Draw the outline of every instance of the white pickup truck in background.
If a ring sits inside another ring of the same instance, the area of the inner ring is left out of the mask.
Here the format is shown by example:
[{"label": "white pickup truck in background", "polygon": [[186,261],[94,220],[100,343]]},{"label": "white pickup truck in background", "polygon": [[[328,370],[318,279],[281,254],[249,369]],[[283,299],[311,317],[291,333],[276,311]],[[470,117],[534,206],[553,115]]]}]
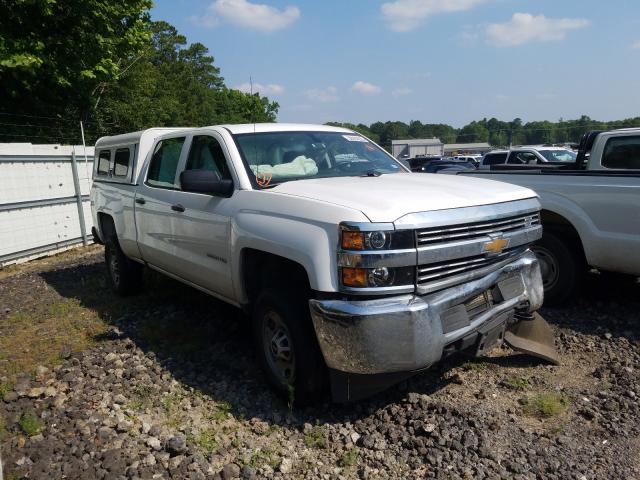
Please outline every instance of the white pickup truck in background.
[{"label": "white pickup truck in background", "polygon": [[142,287],[141,266],[147,266],[245,310],[251,317],[256,354],[274,388],[301,403],[315,400],[329,379],[334,400],[350,400],[374,393],[429,366],[449,354],[470,349],[480,355],[505,339],[518,348],[553,358],[552,340],[536,349],[536,340],[518,334],[519,325],[547,325],[535,312],[544,301],[538,261],[528,247],[541,236],[538,199],[532,190],[504,183],[444,175],[414,175],[381,148],[355,132],[339,128],[315,125],[259,124],[180,129],[156,129],[99,139],[95,148],[94,182],[91,195],[96,240],[104,243],[109,279],[116,292],[130,294]]},{"label": "white pickup truck in background", "polygon": [[525,165],[517,169],[512,165],[496,165],[489,170],[465,171],[458,175],[472,175],[511,183],[531,188],[539,195],[542,206],[543,237],[533,248],[540,261],[545,289],[545,303],[561,303],[579,290],[588,266],[606,272],[614,272],[640,277],[640,128],[599,132],[588,132],[582,139],[577,160],[573,164],[544,167]]}]

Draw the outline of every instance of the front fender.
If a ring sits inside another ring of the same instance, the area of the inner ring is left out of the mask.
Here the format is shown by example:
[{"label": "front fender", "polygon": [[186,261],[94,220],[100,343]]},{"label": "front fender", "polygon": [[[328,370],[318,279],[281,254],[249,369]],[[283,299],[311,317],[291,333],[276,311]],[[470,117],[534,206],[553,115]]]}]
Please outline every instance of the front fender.
[{"label": "front fender", "polygon": [[249,248],[280,256],[300,264],[305,270],[308,276],[310,286],[313,290],[327,292],[338,292],[337,264],[337,247],[339,239],[339,222],[344,221],[366,222],[369,220],[360,212],[331,204],[296,197],[252,191],[238,196],[241,203],[251,199],[253,204],[259,205],[263,208],[246,208],[238,210],[232,219],[231,231],[232,275],[237,298],[242,302],[246,300],[246,294],[243,289],[241,253],[244,249]]}]

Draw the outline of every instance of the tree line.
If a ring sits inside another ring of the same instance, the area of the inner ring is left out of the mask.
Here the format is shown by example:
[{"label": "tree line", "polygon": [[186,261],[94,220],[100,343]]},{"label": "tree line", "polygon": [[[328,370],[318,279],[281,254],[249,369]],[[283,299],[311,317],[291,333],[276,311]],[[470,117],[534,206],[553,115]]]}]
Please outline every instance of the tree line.
[{"label": "tree line", "polygon": [[89,144],[101,136],[139,130],[154,126],[196,126],[228,123],[276,121],[279,104],[259,94],[248,94],[227,87],[207,48],[202,43],[190,43],[170,23],[150,20],[151,0],[130,0],[115,2],[111,0],[22,0],[14,2],[5,2],[0,20],[0,83],[4,92],[0,96],[0,142],[73,143],[80,141],[79,121],[83,121]]},{"label": "tree line", "polygon": [[[73,143],[80,141],[79,121],[83,121],[89,145],[101,136],[139,130],[154,126],[198,126],[224,123],[275,122],[280,105],[259,94],[247,94],[228,87],[207,47],[200,43],[190,43],[168,22],[150,20],[151,0],[21,0],[3,3],[3,13],[0,18],[0,142]],[[356,129],[388,149],[394,139],[437,137],[445,143],[464,143],[487,142],[496,148],[507,145],[576,142],[588,130],[640,126],[640,117],[613,122],[597,121],[584,116],[574,120],[524,122],[518,118],[508,122],[493,118],[474,121],[460,128],[415,120],[406,123],[398,121],[375,122],[369,125],[329,122]]]},{"label": "tree line", "polygon": [[544,121],[535,121],[524,123],[519,117],[510,122],[501,121],[495,118],[473,121],[461,128],[455,128],[449,125],[424,123],[418,120],[412,120],[408,124],[400,121],[375,122],[369,125],[333,122],[327,124],[354,129],[390,150],[392,139],[411,139],[438,138],[444,143],[473,143],[486,142],[495,147],[506,147],[510,145],[578,143],[585,132],[592,130],[605,130],[630,127],[640,127],[640,117],[608,122],[594,120],[585,115],[575,120],[560,120],[556,122]]}]

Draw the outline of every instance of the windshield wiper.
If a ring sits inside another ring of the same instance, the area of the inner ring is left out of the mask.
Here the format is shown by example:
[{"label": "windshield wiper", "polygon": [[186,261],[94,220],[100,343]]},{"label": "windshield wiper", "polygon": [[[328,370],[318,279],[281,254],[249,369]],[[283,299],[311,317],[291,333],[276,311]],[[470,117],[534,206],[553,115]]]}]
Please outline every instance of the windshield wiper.
[{"label": "windshield wiper", "polygon": [[374,169],[366,171],[363,175],[360,176],[374,177],[378,177],[382,175],[382,173],[376,170],[372,170]]}]

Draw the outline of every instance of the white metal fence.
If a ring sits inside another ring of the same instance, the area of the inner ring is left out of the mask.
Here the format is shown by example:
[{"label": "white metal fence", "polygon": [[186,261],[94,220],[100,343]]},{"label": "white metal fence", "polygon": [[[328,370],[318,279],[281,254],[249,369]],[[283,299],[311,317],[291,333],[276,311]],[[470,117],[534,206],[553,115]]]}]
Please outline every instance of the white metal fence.
[{"label": "white metal fence", "polygon": [[13,144],[0,144],[0,267],[62,250],[74,245],[91,242],[92,221],[89,198],[94,151],[91,147],[75,146],[50,145]]}]

